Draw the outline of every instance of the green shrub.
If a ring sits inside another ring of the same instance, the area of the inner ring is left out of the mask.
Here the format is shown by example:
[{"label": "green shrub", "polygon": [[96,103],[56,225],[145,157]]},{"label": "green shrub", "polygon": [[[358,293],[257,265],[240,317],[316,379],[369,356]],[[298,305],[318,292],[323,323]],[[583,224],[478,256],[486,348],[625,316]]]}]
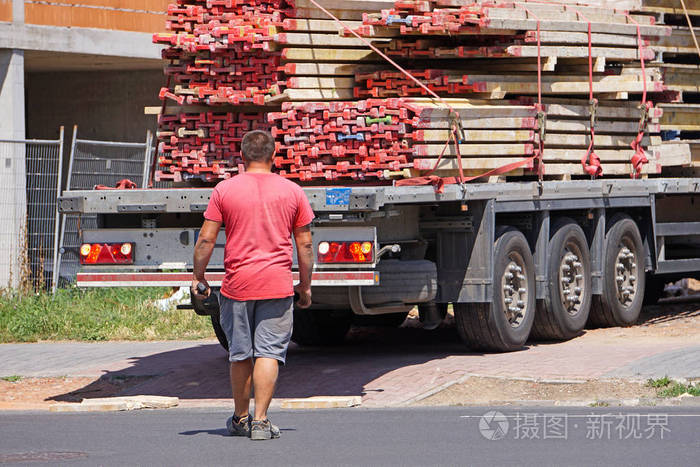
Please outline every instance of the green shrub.
[{"label": "green shrub", "polygon": [[0,294],[0,342],[30,342],[40,340],[143,340],[194,339],[214,336],[209,318],[196,315],[192,310],[177,310],[161,311],[152,302],[164,297],[169,289],[165,288],[107,288],[81,289],[72,287],[58,290],[54,296],[48,293],[24,293],[5,291]]}]

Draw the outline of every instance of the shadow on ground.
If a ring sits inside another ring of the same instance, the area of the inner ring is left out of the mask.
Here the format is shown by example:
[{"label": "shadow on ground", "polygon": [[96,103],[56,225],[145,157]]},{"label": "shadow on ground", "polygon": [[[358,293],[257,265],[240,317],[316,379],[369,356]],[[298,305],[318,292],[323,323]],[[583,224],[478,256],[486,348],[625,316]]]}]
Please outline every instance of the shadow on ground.
[{"label": "shadow on ground", "polygon": [[[363,327],[352,328],[345,344],[332,347],[300,347],[292,343],[288,352],[287,365],[281,368],[276,397],[283,398],[308,397],[318,395],[365,395],[365,385],[382,375],[401,367],[421,364],[428,361],[466,352],[459,340],[453,327],[446,326],[430,332],[417,328],[397,328]],[[230,391],[226,353],[219,345],[206,343],[188,348],[131,359],[130,364],[123,369],[108,372],[89,385],[74,391],[48,398],[57,401],[73,402],[91,398],[142,394],[174,396],[184,399],[230,399]]]}]

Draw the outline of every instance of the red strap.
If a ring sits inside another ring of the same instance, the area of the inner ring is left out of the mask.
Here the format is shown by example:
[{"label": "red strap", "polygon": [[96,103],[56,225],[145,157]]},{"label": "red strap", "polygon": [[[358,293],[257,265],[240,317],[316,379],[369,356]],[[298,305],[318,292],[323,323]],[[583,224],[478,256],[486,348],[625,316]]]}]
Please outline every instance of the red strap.
[{"label": "red strap", "polygon": [[[516,3],[515,5],[523,9],[527,13],[532,16],[537,20],[537,75],[538,97],[538,102],[536,106],[538,116],[542,116],[538,123],[542,126],[546,125],[546,116],[542,100],[542,76],[541,53],[541,21],[539,17],[528,8],[520,4]],[[540,136],[538,140],[538,150],[535,151],[535,157],[537,160],[537,169],[538,179],[542,181],[544,173],[544,164],[543,159],[544,143],[546,128],[540,127]],[[523,164],[530,162],[531,158],[523,160]]]},{"label": "red strap", "polygon": [[631,159],[631,163],[633,167],[631,178],[637,178],[641,174],[642,166],[649,162],[647,158],[643,147],[641,143],[644,136],[649,111],[653,106],[652,102],[647,102],[647,86],[645,64],[643,54],[643,44],[641,36],[640,25],[626,12],[625,16],[636,25],[638,52],[640,59],[643,83],[643,92],[640,107],[642,114],[639,125],[638,133],[636,137],[630,144],[631,148],[635,151]]},{"label": "red strap", "polygon": [[590,141],[585,155],[582,157],[581,162],[584,171],[593,178],[604,175],[599,156],[595,152],[595,118],[594,114],[597,103],[594,97],[593,86],[593,70],[592,47],[592,30],[591,21],[587,18],[578,10],[573,8],[577,15],[583,18],[587,23],[588,53],[588,67],[589,89],[589,101],[591,108],[590,135]]}]

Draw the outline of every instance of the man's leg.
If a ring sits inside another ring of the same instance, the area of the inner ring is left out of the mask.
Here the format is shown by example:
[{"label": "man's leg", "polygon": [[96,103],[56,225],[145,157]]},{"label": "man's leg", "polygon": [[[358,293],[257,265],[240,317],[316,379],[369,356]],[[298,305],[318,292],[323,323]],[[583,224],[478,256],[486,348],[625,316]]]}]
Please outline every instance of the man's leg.
[{"label": "man's leg", "polygon": [[278,368],[279,364],[277,359],[264,357],[256,358],[253,373],[253,380],[255,391],[255,411],[254,420],[263,420],[267,419],[267,411],[274,393],[278,374]]},{"label": "man's leg", "polygon": [[280,363],[284,364],[288,345],[292,334],[292,319],[293,297],[279,299],[261,300],[256,302],[254,316],[255,325],[253,342],[254,346],[254,356],[255,360],[253,374],[253,382],[255,393],[255,409],[254,420],[266,420],[268,407],[274,394]]},{"label": "man's leg", "polygon": [[[254,306],[254,302],[237,301],[226,297],[222,295],[220,299],[220,312],[219,321],[229,343],[229,367],[231,388],[235,404],[235,413],[236,420],[249,413],[249,407],[253,365],[252,358],[253,354],[251,328]],[[229,429],[232,433],[240,431],[233,425]],[[227,423],[236,423],[232,416]]]},{"label": "man's leg", "polygon": [[239,419],[249,413],[249,409],[253,372],[253,362],[251,358],[244,360],[230,363],[230,381],[235,405],[234,413]]}]

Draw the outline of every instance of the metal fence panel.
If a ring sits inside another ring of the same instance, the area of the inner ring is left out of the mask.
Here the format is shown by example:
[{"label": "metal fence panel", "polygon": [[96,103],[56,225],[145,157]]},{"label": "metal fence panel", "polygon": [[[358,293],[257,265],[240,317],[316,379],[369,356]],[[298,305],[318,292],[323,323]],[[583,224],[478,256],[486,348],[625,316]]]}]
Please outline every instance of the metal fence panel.
[{"label": "metal fence panel", "polygon": [[[145,143],[86,140],[77,138],[77,127],[74,127],[71,148],[67,185],[66,190],[92,189],[96,185],[114,186],[123,179],[129,179],[139,187],[147,186],[148,170],[152,155],[152,133],[147,131]],[[61,254],[59,259],[61,280],[72,282],[79,267],[80,229],[97,229],[97,217],[89,215],[64,215],[61,233]]]},{"label": "metal fence panel", "polygon": [[15,249],[19,259],[19,270],[13,272],[22,283],[18,285],[35,289],[52,290],[55,286],[55,278],[58,248],[59,218],[57,208],[57,199],[59,195],[62,172],[63,140],[63,128],[61,126],[59,140],[0,140],[0,154],[20,152],[24,154],[25,170],[26,204],[25,223],[19,234],[19,243]]}]

